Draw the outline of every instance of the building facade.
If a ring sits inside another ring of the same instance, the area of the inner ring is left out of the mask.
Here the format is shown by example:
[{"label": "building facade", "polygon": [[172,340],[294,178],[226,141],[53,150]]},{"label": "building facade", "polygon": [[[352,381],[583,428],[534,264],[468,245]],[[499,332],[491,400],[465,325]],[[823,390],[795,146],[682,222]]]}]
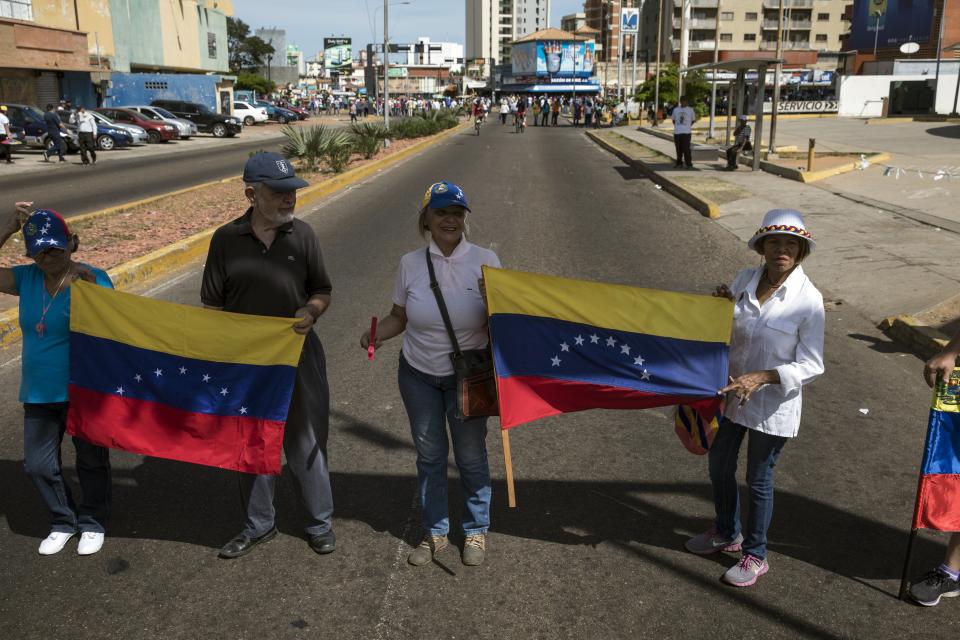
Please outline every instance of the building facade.
[{"label": "building facade", "polygon": [[586,26],[586,12],[579,12],[565,15],[561,19],[561,30],[572,33]]},{"label": "building facade", "polygon": [[464,61],[464,47],[461,43],[447,42],[432,42],[429,37],[419,37],[413,45],[406,45],[406,51],[401,45],[401,52],[406,54],[406,65],[411,66],[417,65],[434,66],[443,66],[448,68],[453,72],[459,72],[463,69]]},{"label": "building facade", "polygon": [[466,60],[469,72],[475,69],[484,69],[488,75],[493,66],[509,64],[512,42],[517,39],[549,27],[550,0],[465,0],[466,36]]}]

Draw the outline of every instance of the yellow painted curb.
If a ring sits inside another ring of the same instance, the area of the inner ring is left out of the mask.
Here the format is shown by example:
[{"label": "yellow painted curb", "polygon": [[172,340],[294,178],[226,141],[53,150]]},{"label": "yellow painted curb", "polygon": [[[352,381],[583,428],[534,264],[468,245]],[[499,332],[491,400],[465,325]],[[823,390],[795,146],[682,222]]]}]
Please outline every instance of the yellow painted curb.
[{"label": "yellow painted curb", "polygon": [[949,343],[949,337],[934,328],[921,324],[917,319],[910,315],[905,314],[886,318],[880,323],[879,328],[896,342],[925,359],[928,359],[943,349]]},{"label": "yellow painted curb", "polygon": [[661,174],[641,160],[633,158],[623,151],[591,131],[584,132],[598,144],[639,170],[653,182],[660,185],[664,190],[692,207],[706,217],[713,219],[719,218],[719,206],[712,201],[684,187],[667,177]]},{"label": "yellow painted curb", "polygon": [[[803,183],[810,183],[854,171],[856,167],[857,160],[851,158],[851,162],[834,168],[817,171],[808,172],[778,165],[761,159],[760,167],[763,171]],[[864,154],[867,160],[873,163],[888,161],[891,156],[887,153],[875,153],[873,154]],[[797,158],[798,162],[804,159]]]},{"label": "yellow painted curb", "polygon": [[[127,289],[147,279],[183,266],[206,255],[212,234],[223,225],[219,224],[182,240],[112,268],[108,272],[117,289]],[[298,206],[306,206],[399,162],[460,132],[473,124],[468,120],[458,126],[416,143],[397,153],[348,171],[298,193]],[[18,308],[12,308],[0,313],[0,347],[8,347],[21,339]],[[101,216],[169,196],[173,196],[207,186],[237,179],[233,177],[185,189],[96,212],[69,218],[73,221]]]}]

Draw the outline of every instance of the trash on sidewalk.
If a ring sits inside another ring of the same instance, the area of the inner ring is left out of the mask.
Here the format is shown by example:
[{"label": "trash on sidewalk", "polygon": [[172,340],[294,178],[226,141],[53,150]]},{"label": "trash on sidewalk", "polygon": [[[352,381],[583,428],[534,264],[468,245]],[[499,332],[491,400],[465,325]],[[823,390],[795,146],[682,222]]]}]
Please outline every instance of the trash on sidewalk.
[{"label": "trash on sidewalk", "polygon": [[662,185],[658,184],[656,184],[655,187],[657,189],[662,189]]},{"label": "trash on sidewalk", "polygon": [[860,408],[859,411],[859,413],[865,416],[868,415],[869,411],[869,409],[867,408]]}]

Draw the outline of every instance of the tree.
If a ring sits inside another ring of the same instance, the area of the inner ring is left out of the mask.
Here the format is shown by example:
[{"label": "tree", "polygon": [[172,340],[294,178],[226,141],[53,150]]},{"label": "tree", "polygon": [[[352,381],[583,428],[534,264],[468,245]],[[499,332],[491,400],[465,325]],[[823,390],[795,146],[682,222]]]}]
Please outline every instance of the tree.
[{"label": "tree", "polygon": [[276,85],[262,76],[246,71],[240,71],[237,76],[237,80],[235,84],[235,89],[246,90],[251,90],[255,91],[257,95],[268,95],[275,90]]},{"label": "tree", "polygon": [[[684,82],[684,93],[694,108],[698,116],[702,116],[709,112],[707,105],[711,89],[710,83],[705,80],[705,75],[701,70],[686,74]],[[678,89],[678,64],[669,64],[662,67],[660,74],[659,97],[661,105],[667,101],[674,105],[679,102]],[[653,102],[655,95],[655,78],[650,78],[638,87],[634,95],[635,99],[642,102]]]},{"label": "tree", "polygon": [[235,74],[245,69],[252,69],[263,66],[267,57],[275,53],[274,47],[257,36],[250,36],[250,27],[240,19],[229,17],[227,21],[229,66]]}]

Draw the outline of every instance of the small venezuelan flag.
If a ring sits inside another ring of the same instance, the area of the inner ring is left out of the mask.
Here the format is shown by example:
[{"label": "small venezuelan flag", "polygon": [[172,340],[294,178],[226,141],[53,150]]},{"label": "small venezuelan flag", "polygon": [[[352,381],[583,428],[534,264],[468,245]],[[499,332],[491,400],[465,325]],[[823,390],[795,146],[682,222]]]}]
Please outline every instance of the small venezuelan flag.
[{"label": "small venezuelan flag", "polygon": [[632,409],[683,404],[695,408],[708,422],[714,417],[720,401],[715,392],[726,384],[733,306],[727,299],[576,280],[484,267],[491,339],[499,390],[501,426],[505,429],[547,416],[593,408]]},{"label": "small venezuelan flag", "polygon": [[946,531],[960,531],[960,368],[954,370],[947,382],[938,384],[935,390],[929,418],[927,435],[916,502],[913,529],[925,528]]},{"label": "small venezuelan flag", "polygon": [[293,320],[213,311],[149,299],[78,282],[71,286],[70,369],[68,432],[95,444],[141,454],[257,474],[278,474],[280,470],[283,433],[304,338],[292,331]]}]

